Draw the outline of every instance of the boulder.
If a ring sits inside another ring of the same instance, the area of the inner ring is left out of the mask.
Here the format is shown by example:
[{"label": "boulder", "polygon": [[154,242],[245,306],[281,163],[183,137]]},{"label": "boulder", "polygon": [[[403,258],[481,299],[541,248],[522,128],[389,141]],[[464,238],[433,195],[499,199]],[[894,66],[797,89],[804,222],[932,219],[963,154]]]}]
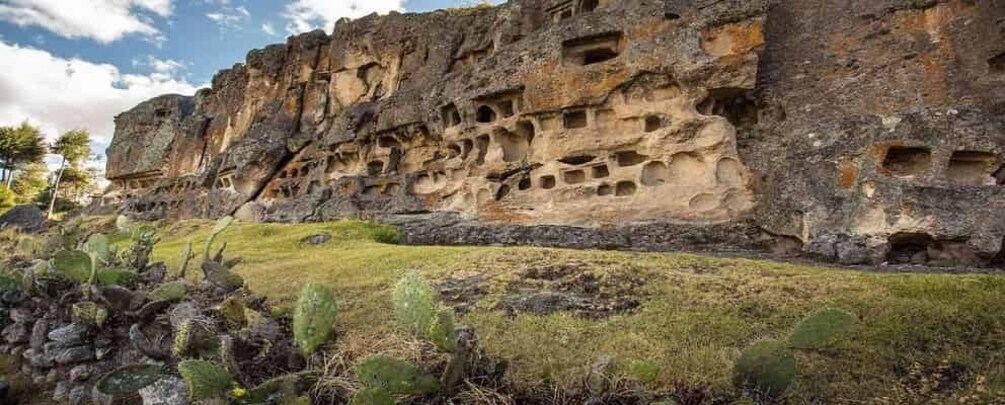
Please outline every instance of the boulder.
[{"label": "boulder", "polygon": [[32,205],[21,205],[13,208],[0,216],[0,228],[16,228],[23,232],[30,233],[40,232],[44,228],[45,220],[45,214],[39,207]]}]

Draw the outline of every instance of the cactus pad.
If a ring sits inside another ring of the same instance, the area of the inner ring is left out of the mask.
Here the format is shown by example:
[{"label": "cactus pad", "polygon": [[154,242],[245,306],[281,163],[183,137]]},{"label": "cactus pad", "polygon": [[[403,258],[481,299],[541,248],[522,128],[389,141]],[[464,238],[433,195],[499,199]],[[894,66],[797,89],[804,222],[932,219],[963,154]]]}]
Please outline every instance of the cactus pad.
[{"label": "cactus pad", "polygon": [[103,394],[119,398],[129,396],[133,394],[141,389],[154,383],[162,377],[163,373],[160,366],[152,365],[129,365],[114,370],[104,375],[96,384],[96,389]]},{"label": "cactus pad", "polygon": [[833,344],[852,330],[857,322],[855,315],[848,311],[838,308],[825,308],[811,313],[797,324],[789,338],[789,342],[792,347],[799,349],[823,349]]},{"label": "cactus pad", "polygon": [[185,298],[187,294],[187,285],[183,282],[178,281],[174,282],[170,282],[162,284],[155,289],[149,294],[149,298],[154,301],[178,301]]},{"label": "cactus pad", "polygon": [[232,376],[227,370],[211,362],[199,360],[186,360],[179,363],[177,367],[180,374],[187,385],[189,390],[190,398],[198,401],[223,395],[230,387],[232,383]]},{"label": "cactus pad", "polygon": [[422,372],[419,368],[408,362],[381,355],[375,355],[367,358],[356,367],[357,377],[364,386],[371,388],[381,388],[394,395],[422,395],[434,392],[439,389],[439,381],[435,378]]},{"label": "cactus pad", "polygon": [[329,339],[338,313],[338,309],[334,292],[328,287],[320,284],[308,283],[301,291],[294,314],[293,325],[294,338],[304,354],[308,355],[312,353]]},{"label": "cactus pad", "polygon": [[386,389],[372,387],[360,390],[353,396],[349,404],[352,405],[395,405],[396,402],[391,394]]},{"label": "cactus pad", "polygon": [[70,251],[61,251],[56,254],[52,261],[52,267],[61,274],[74,281],[79,282],[87,282],[91,276],[92,264],[90,256],[86,252],[75,250]]},{"label": "cactus pad", "polygon": [[437,309],[433,291],[429,284],[418,271],[410,271],[402,279],[398,281],[393,292],[393,301],[395,316],[399,326],[420,336],[425,336],[436,321]]},{"label": "cactus pad", "polygon": [[72,306],[72,315],[74,320],[82,324],[101,327],[108,318],[108,314],[106,310],[102,308],[93,302],[86,301],[84,302],[77,303]]},{"label": "cactus pad", "polygon": [[791,350],[782,342],[774,340],[763,340],[754,343],[747,347],[736,361],[734,365],[734,377],[737,384],[743,388],[750,389],[764,395],[773,396],[781,395],[793,382],[797,372],[796,360]]}]

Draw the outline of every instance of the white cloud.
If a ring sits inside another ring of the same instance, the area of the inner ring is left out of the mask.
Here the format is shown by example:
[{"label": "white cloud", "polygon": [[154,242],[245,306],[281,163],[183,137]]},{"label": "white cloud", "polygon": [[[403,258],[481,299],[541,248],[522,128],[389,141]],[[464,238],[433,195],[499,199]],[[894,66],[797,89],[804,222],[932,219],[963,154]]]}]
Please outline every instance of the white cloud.
[{"label": "white cloud", "polygon": [[93,63],[85,60],[59,58],[43,50],[0,42],[0,125],[14,125],[26,119],[40,127],[50,140],[70,129],[82,128],[90,131],[95,141],[106,144],[110,142],[114,128],[113,117],[147,99],[169,93],[192,95],[198,88],[175,75],[184,65],[172,60],[164,61],[151,57],[145,62],[155,71],[148,75],[123,74],[114,65]]},{"label": "white cloud", "polygon": [[264,23],[262,26],[262,31],[268,35],[271,36],[278,36],[278,33],[274,27],[272,23]]},{"label": "white cloud", "polygon": [[342,17],[357,18],[368,15],[374,12],[383,13],[402,10],[403,0],[297,0],[287,5],[283,15],[288,20],[287,31],[292,34],[296,34],[322,28],[329,32],[333,30],[335,22]]},{"label": "white cloud", "polygon": [[132,62],[133,67],[148,67],[151,71],[150,77],[155,80],[166,81],[180,76],[183,71],[187,70],[189,65],[187,63],[169,59],[159,59],[149,54],[145,59],[133,59]]},{"label": "white cloud", "polygon": [[173,12],[173,0],[4,0],[0,6],[0,19],[21,26],[39,26],[61,36],[69,38],[90,38],[102,43],[110,43],[132,34],[140,35],[158,43],[162,42],[166,39],[154,25],[150,14],[168,18]]},{"label": "white cloud", "polygon": [[250,20],[251,14],[244,6],[233,7],[235,8],[224,7],[219,10],[218,11],[206,14],[206,17],[214,21],[219,25],[221,30],[238,30],[242,29],[242,24]]}]

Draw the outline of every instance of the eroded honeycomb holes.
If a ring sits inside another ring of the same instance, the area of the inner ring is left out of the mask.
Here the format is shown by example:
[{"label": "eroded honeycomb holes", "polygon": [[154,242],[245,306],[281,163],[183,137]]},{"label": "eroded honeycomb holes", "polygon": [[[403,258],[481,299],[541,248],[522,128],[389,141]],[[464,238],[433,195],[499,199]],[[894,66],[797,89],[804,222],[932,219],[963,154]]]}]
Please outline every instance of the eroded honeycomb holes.
[{"label": "eroded honeycomb holes", "polygon": [[974,151],[955,151],[951,156],[949,164],[945,173],[947,178],[952,181],[959,183],[973,185],[996,184],[997,180],[994,176],[994,172],[998,159],[996,155],[990,152]]},{"label": "eroded honeycomb holes", "polygon": [[922,147],[913,147],[893,146],[888,149],[882,163],[882,167],[894,176],[904,177],[921,176],[927,174],[931,166],[931,152],[928,148]]},{"label": "eroded honeycomb holes", "polygon": [[601,63],[615,59],[619,56],[621,51],[623,34],[620,32],[611,32],[563,41],[563,58],[567,63],[584,66]]}]

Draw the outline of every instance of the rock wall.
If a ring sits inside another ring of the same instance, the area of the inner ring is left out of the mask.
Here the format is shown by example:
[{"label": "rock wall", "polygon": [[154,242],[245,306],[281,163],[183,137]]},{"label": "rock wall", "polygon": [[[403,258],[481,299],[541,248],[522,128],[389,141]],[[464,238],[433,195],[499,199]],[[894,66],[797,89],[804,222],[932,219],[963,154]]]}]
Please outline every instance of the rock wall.
[{"label": "rock wall", "polygon": [[845,263],[989,264],[1001,255],[1005,226],[1005,117],[1005,4],[998,0],[855,0],[844,2],[817,0],[665,0],[513,0],[501,6],[370,17],[338,23],[331,35],[315,31],[248,54],[247,62],[221,72],[196,97],[162,96],[118,116],[107,171],[113,185],[93,212],[120,212],[147,218],[214,217],[229,213],[255,221],[320,221],[353,216],[379,216],[401,225],[405,241],[416,243],[523,243],[572,246],[666,249],[728,246],[802,253]]}]

